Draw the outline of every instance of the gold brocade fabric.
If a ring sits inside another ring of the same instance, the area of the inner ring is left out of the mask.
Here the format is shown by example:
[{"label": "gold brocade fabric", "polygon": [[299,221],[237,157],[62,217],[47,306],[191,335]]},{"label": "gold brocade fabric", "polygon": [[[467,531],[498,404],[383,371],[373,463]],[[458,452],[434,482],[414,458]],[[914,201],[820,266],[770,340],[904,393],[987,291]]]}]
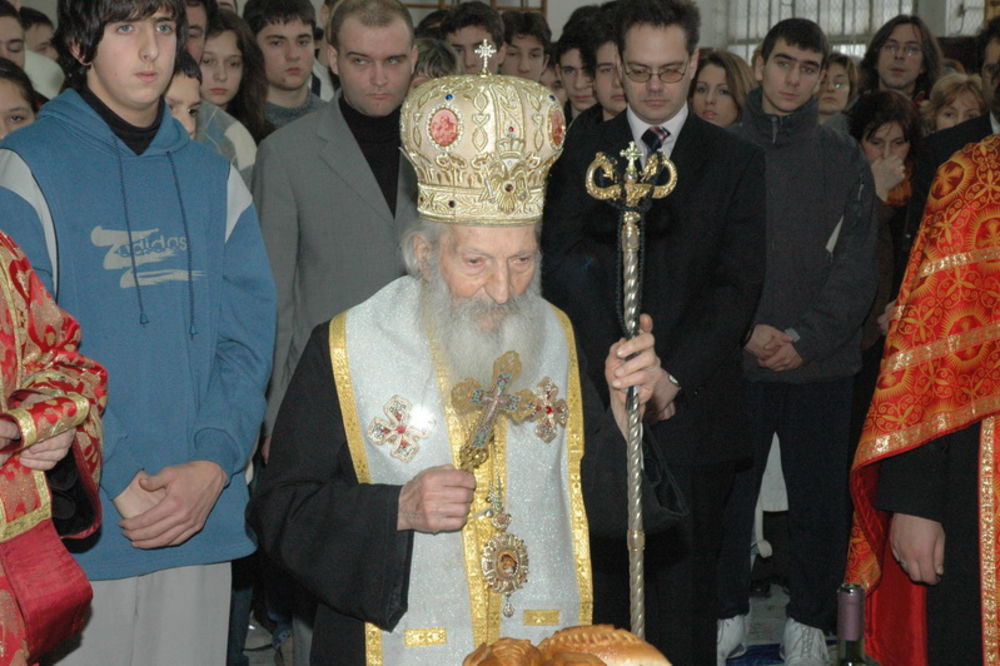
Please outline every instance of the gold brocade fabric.
[{"label": "gold brocade fabric", "polygon": [[[998,546],[996,537],[997,487],[993,471],[1000,460],[992,416],[1000,412],[1000,252],[1000,136],[995,135],[965,148],[939,168],[911,255],[887,337],[880,373],[850,476],[855,508],[846,581],[862,583],[868,591],[867,651],[883,666],[927,663],[923,588],[910,583],[887,549],[888,517],[872,505],[878,485],[878,462],[975,423],[983,422],[980,457],[980,485],[984,663],[1000,663],[996,622]],[[904,634],[913,640],[898,641]]]},{"label": "gold brocade fabric", "polygon": [[[0,232],[0,418],[18,425],[21,437],[16,445],[23,449],[74,427],[78,432],[70,457],[75,455],[83,483],[92,501],[98,506],[97,488],[100,472],[100,410],[105,403],[106,377],[104,368],[77,353],[80,331],[76,321],[60,310],[31,269],[25,256],[9,237]],[[51,499],[44,472],[30,469],[21,464],[19,455],[13,455],[0,463],[0,545],[22,536],[52,517]],[[35,572],[12,569],[5,570],[0,565],[0,666],[23,663],[29,650],[25,625],[11,579],[17,574],[31,576],[31,582],[41,594],[55,594],[63,580],[46,580],[44,566]],[[85,536],[97,528],[96,521],[77,536]],[[42,633],[48,628],[35,626],[34,631]]]}]

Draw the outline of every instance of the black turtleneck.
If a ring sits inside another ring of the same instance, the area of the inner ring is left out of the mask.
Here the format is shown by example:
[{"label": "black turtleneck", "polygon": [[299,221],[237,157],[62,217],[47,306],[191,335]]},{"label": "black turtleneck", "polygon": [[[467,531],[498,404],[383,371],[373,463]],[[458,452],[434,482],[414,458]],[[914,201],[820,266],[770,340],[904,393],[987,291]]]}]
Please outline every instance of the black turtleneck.
[{"label": "black turtleneck", "polygon": [[340,96],[339,105],[346,122],[357,142],[370,168],[378,183],[391,212],[395,215],[401,141],[400,136],[400,108],[383,117],[373,117],[360,113],[352,107]]},{"label": "black turtleneck", "polygon": [[138,127],[127,122],[112,110],[95,94],[90,90],[88,86],[84,85],[78,91],[81,96],[98,114],[108,125],[114,134],[119,138],[137,155],[142,155],[152,142],[162,123],[164,104],[158,103],[157,114],[153,124],[147,127]]}]

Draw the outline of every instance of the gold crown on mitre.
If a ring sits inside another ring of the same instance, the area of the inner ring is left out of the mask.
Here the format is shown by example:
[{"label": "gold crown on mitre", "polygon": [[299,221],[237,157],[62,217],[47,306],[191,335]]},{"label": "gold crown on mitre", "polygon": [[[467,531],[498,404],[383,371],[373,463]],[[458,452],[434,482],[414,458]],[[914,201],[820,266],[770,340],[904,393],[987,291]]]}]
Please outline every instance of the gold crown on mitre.
[{"label": "gold crown on mitre", "polygon": [[542,85],[519,77],[491,75],[486,72],[486,62],[496,51],[486,41],[475,51],[484,61],[482,74],[440,77],[418,86],[406,99],[401,112],[401,137],[404,153],[415,169],[418,179],[418,212],[423,219],[456,224],[506,226],[533,224],[541,221],[547,173],[561,152],[566,130],[565,118],[557,98]]}]

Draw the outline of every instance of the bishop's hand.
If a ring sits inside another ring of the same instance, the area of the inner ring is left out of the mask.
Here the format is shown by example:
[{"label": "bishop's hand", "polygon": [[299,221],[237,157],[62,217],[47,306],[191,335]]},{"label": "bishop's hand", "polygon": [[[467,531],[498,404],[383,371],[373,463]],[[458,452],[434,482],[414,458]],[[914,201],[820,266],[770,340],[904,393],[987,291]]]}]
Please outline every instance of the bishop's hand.
[{"label": "bishop's hand", "polygon": [[668,418],[674,414],[673,400],[679,389],[669,381],[667,373],[662,367],[654,348],[655,340],[652,334],[653,323],[650,316],[643,314],[640,318],[640,334],[630,340],[621,339],[611,347],[605,365],[605,376],[609,389],[612,410],[619,427],[627,437],[627,418],[626,402],[628,389],[633,386],[638,387],[638,397],[643,409],[650,400],[657,420]]},{"label": "bishop's hand", "polygon": [[397,530],[413,530],[430,534],[461,529],[467,521],[476,486],[476,480],[473,474],[456,468],[450,465],[424,469],[403,486],[399,496]]}]

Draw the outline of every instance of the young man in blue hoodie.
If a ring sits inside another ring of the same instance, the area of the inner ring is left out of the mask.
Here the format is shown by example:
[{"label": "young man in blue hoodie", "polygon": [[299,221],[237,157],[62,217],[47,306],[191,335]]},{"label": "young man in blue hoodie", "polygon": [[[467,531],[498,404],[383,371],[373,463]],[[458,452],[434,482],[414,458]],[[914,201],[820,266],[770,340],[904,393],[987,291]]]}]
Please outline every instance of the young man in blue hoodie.
[{"label": "young man in blue hoodie", "polygon": [[57,44],[72,87],[47,105],[35,124],[0,143],[0,206],[3,228],[20,243],[60,305],[78,318],[85,332],[81,351],[103,363],[109,371],[109,401],[105,419],[104,471],[100,491],[105,528],[76,554],[94,587],[93,613],[79,643],[67,646],[59,664],[224,663],[229,601],[229,561],[254,551],[243,517],[247,494],[243,471],[261,424],[272,353],[275,310],[274,289],[251,197],[239,175],[225,160],[192,140],[167,111],[163,98],[186,35],[184,0],[59,0]]}]

